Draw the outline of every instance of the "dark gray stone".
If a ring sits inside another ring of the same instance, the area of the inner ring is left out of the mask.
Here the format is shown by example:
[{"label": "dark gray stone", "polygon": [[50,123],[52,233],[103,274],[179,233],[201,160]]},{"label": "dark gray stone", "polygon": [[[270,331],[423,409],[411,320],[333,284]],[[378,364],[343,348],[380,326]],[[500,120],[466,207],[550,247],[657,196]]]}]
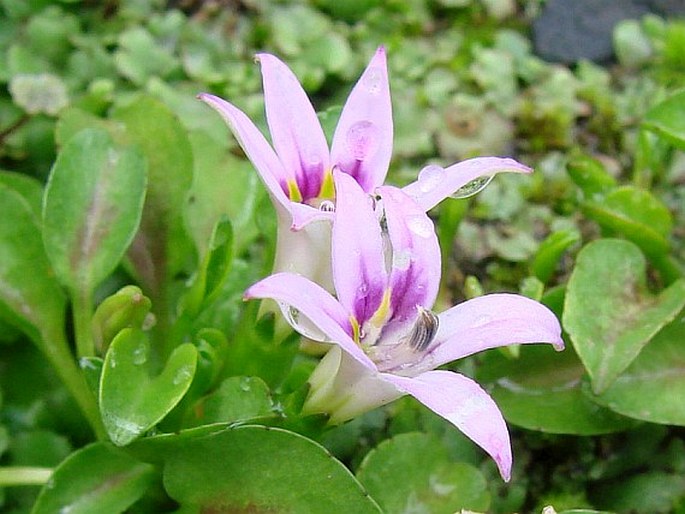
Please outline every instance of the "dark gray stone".
[{"label": "dark gray stone", "polygon": [[685,16],[685,0],[643,0],[643,3],[646,3],[652,12],[659,15],[668,17],[669,16]]},{"label": "dark gray stone", "polygon": [[533,22],[533,40],[535,51],[541,58],[553,62],[572,63],[584,58],[598,63],[610,61],[613,56],[612,30],[619,21],[626,19],[639,19],[650,11],[650,6],[638,0],[549,0],[540,16]]}]

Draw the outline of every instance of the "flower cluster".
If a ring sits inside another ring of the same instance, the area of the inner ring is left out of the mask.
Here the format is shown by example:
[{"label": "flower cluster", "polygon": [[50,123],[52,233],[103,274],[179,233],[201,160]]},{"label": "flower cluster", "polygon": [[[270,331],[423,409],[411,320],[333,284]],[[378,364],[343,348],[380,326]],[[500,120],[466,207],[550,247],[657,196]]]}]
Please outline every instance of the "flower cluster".
[{"label": "flower cluster", "polygon": [[225,100],[206,94],[199,96],[223,116],[258,171],[275,204],[279,219],[279,238],[274,273],[247,289],[245,299],[275,299],[291,325],[306,337],[331,346],[309,380],[311,388],[303,409],[307,413],[327,412],[332,423],[339,423],[408,394],[453,424],[493,457],[505,481],[510,478],[512,459],[508,432],[502,415],[490,396],[470,378],[438,367],[482,350],[505,345],[544,342],[563,349],[560,326],[554,314],[539,302],[514,294],[490,294],[470,300],[437,314],[432,311],[440,281],[441,259],[434,226],[425,212],[473,180],[505,171],[526,173],[532,170],[511,159],[490,157],[467,160],[444,169],[432,165],[424,169],[416,181],[402,189],[383,184],[391,158],[393,130],[388,79],[384,48],[378,50],[344,105],[330,151],[314,110],[291,70],[275,57],[264,53],[257,56],[262,68],[266,112],[273,148],[246,115]]}]

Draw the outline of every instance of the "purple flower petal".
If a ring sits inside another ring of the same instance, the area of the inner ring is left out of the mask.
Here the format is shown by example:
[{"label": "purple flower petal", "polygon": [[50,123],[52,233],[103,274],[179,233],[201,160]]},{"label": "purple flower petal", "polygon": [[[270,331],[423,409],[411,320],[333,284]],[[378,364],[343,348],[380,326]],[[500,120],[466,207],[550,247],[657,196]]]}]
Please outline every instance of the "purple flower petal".
[{"label": "purple flower petal", "polygon": [[404,187],[403,191],[415,200],[426,212],[451,195],[455,194],[459,189],[477,178],[489,176],[502,172],[531,173],[532,169],[510,158],[482,157],[463,161],[443,169],[438,166],[428,166],[419,173],[418,180]]},{"label": "purple flower petal", "polygon": [[391,303],[393,310],[393,320],[402,321],[416,316],[418,305],[430,309],[433,305],[438,291],[441,272],[441,260],[439,244],[433,223],[420,206],[399,189],[391,186],[383,186],[377,189],[382,199],[392,251],[392,258],[390,275]]},{"label": "purple flower petal", "polygon": [[258,54],[257,58],[261,66],[262,73],[266,116],[270,131],[273,145],[284,167],[297,177],[297,184],[304,201],[317,197],[320,191],[325,172],[330,166],[330,156],[327,142],[314,108],[293,72],[279,59],[269,54]]},{"label": "purple flower petal", "polygon": [[331,153],[331,163],[344,172],[354,177],[366,193],[372,193],[375,188],[383,183],[388,170],[392,152],[393,134],[392,112],[385,49],[380,46],[350,94],[342,111],[333,139]]},{"label": "purple flower petal", "polygon": [[219,113],[227,123],[248,158],[254,165],[273,199],[279,204],[289,211],[291,203],[286,194],[288,180],[294,180],[295,176],[289,173],[282,165],[276,154],[259,130],[243,112],[225,100],[210,94],[204,93],[197,96]]},{"label": "purple flower petal", "polygon": [[423,361],[417,365],[417,369],[430,369],[486,349],[513,344],[540,343],[551,343],[560,351],[564,345],[561,335],[561,327],[555,315],[544,305],[526,297],[513,294],[492,294],[474,298],[457,305],[439,314],[439,327],[431,349],[425,356]]},{"label": "purple flower petal", "polygon": [[372,317],[381,304],[387,285],[387,276],[380,225],[373,208],[371,197],[365,193],[352,177],[336,170],[334,176],[336,191],[336,208],[332,234],[332,262],[333,278],[338,298],[341,304],[353,314],[360,325]]},{"label": "purple flower petal", "polygon": [[376,366],[353,340],[350,336],[352,332],[348,314],[343,307],[330,294],[317,284],[301,276],[290,273],[278,273],[267,277],[248,288],[244,294],[244,299],[272,299],[281,304],[285,317],[295,329],[308,336],[307,331],[294,320],[294,316],[286,310],[291,307],[297,310],[297,315],[306,317],[305,325],[312,325],[328,337],[330,342],[338,345],[347,353],[365,367],[375,370]]},{"label": "purple flower petal", "polygon": [[512,460],[511,446],[508,431],[504,420],[497,406],[490,396],[474,381],[462,375],[447,371],[429,371],[413,378],[385,374],[381,375],[384,379],[415,398],[427,407],[453,424],[491,456],[497,464],[502,477],[506,482],[510,479]]}]

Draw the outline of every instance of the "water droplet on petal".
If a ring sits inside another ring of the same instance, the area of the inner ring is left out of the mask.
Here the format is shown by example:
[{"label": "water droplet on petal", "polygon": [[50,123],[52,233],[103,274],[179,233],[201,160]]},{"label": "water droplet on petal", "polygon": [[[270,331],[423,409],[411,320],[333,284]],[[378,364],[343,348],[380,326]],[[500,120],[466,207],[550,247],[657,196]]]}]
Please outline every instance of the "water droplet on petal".
[{"label": "water droplet on petal", "polygon": [[367,159],[375,154],[379,146],[378,129],[373,123],[367,120],[363,120],[355,123],[348,130],[346,136],[347,147],[354,159],[361,161]]},{"label": "water droplet on petal", "polygon": [[314,341],[321,342],[330,342],[329,338],[310,321],[306,316],[302,315],[300,311],[293,306],[279,302],[279,306],[288,323],[299,333],[305,337]]},{"label": "water droplet on petal", "polygon": [[491,176],[480,177],[473,180],[464,185],[451,195],[450,194],[451,198],[460,199],[468,198],[482,191],[493,179],[494,175],[489,175]]},{"label": "water droplet on petal", "polygon": [[412,253],[408,250],[404,250],[398,251],[393,253],[393,268],[394,268],[400,271],[404,271],[408,269],[411,263],[412,259]]},{"label": "water droplet on petal", "polygon": [[423,238],[427,238],[431,236],[434,231],[434,227],[432,223],[428,217],[424,214],[420,214],[416,215],[410,216],[406,219],[407,226],[409,230],[418,236]]},{"label": "water droplet on petal", "polygon": [[332,201],[328,200],[323,200],[320,204],[318,209],[324,212],[334,212],[335,210],[335,205]]},{"label": "water droplet on petal", "polygon": [[428,193],[437,187],[440,183],[444,174],[444,168],[436,165],[428,165],[421,170],[418,175],[418,184],[419,188],[422,193]]},{"label": "water droplet on petal", "polygon": [[363,79],[363,84],[366,88],[368,92],[375,95],[379,93],[381,89],[381,85],[383,81],[383,74],[380,68],[376,67],[368,69]]},{"label": "water droplet on petal", "polygon": [[492,321],[492,317],[490,315],[486,314],[480,314],[474,321],[472,325],[473,329],[474,328],[480,327]]}]

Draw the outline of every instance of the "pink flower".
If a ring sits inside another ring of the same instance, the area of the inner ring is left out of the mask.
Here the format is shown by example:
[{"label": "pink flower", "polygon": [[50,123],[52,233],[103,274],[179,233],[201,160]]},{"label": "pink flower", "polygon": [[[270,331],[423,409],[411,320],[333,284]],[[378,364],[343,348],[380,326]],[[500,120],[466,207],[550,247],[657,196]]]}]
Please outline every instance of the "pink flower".
[{"label": "pink flower", "polygon": [[[263,181],[277,210],[279,221],[277,252],[274,270],[298,272],[325,285],[331,284],[330,269],[322,268],[320,262],[329,262],[330,226],[312,223],[316,221],[330,222],[335,203],[332,171],[336,169],[352,177],[366,193],[373,193],[385,181],[391,157],[393,134],[392,112],[385,49],[380,46],[352,90],[343,108],[332,141],[330,150],[313,106],[292,71],[275,56],[263,53],[256,56],[262,70],[266,117],[271,136],[272,146],[242,111],[227,101],[207,93],[200,94],[199,98],[218,111],[227,123]],[[509,158],[486,157],[467,160],[444,169],[433,165],[424,169],[416,182],[404,189],[424,210],[428,210],[472,180],[505,171],[527,173],[531,169]]]},{"label": "pink flower", "polygon": [[377,187],[375,200],[348,174],[333,171],[337,202],[332,231],[332,274],[337,298],[312,281],[294,273],[276,273],[247,289],[245,298],[270,298],[276,300],[293,327],[305,336],[334,345],[310,378],[311,390],[304,407],[305,412],[327,412],[332,423],[339,423],[408,394],[452,423],[494,458],[504,479],[509,480],[512,460],[509,437],[503,417],[491,397],[474,381],[460,374],[435,368],[479,351],[504,345],[544,342],[563,348],[560,325],[554,314],[541,304],[525,297],[512,294],[493,294],[472,299],[438,314],[431,312],[440,281],[440,252],[433,225],[421,205],[404,191],[390,186]]}]

